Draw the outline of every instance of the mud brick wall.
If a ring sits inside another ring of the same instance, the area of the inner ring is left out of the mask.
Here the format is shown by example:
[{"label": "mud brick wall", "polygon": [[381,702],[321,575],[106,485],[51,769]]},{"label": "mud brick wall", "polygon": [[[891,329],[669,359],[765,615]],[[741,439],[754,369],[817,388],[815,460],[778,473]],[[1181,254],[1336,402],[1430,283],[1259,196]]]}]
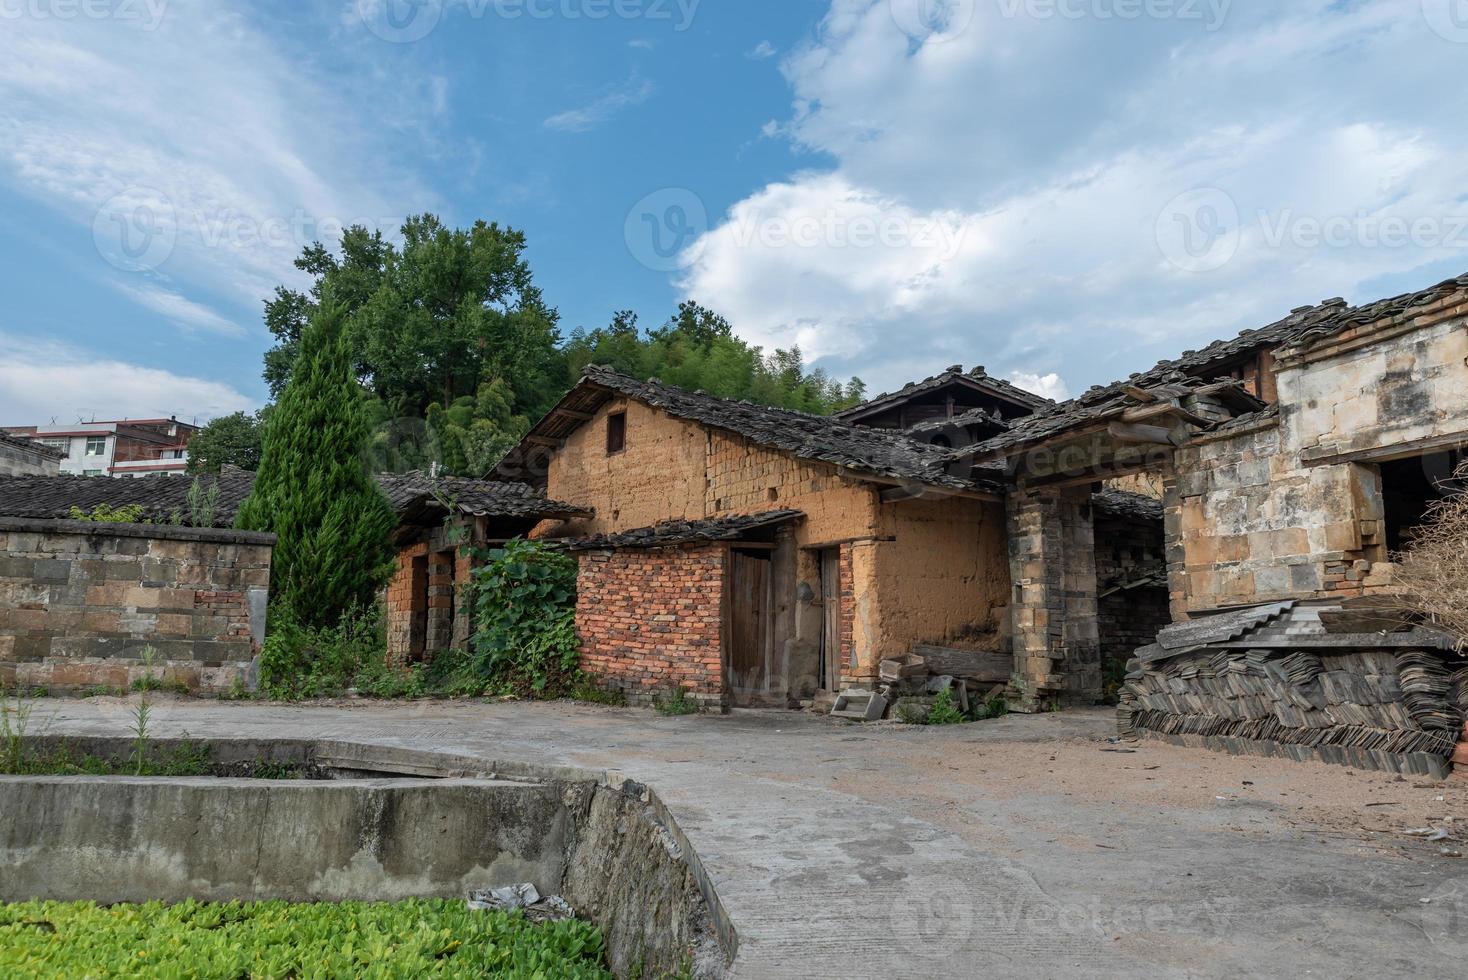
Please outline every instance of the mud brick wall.
[{"label": "mud brick wall", "polygon": [[621,691],[630,703],[645,705],[679,687],[710,707],[725,707],[725,688],[722,664],[722,630],[727,546],[720,544],[692,547],[586,552],[579,555],[576,625],[581,644],[581,667],[605,689]]},{"label": "mud brick wall", "polygon": [[[146,673],[183,683],[198,693],[222,693],[238,682],[253,684],[253,662],[263,641],[273,535],[223,530],[0,518],[0,683],[69,691],[94,686],[125,687]],[[146,668],[143,657],[147,647],[154,652],[154,666]]]}]

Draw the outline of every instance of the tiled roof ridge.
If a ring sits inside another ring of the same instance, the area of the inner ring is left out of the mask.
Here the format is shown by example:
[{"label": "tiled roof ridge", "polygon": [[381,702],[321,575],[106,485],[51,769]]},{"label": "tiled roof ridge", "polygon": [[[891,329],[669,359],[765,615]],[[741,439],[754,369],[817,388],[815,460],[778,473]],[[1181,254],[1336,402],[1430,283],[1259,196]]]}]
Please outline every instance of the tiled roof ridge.
[{"label": "tiled roof ridge", "polygon": [[955,365],[937,374],[919,381],[909,382],[896,391],[880,393],[855,406],[833,414],[839,418],[865,411],[883,402],[922,392],[961,378],[986,383],[1001,390],[1009,396],[1038,408],[1054,404],[1053,400],[1021,388],[1006,380],[989,374],[984,366],[980,365],[966,371],[962,365]]},{"label": "tiled roof ridge", "polygon": [[0,441],[21,448],[60,460],[66,458],[66,453],[45,445],[36,438],[17,436],[0,431]]},{"label": "tiled roof ridge", "polygon": [[915,440],[900,431],[862,426],[832,417],[726,398],[665,384],[655,379],[642,381],[605,366],[589,365],[583,371],[583,380],[635,399],[686,420],[732,432],[759,445],[808,460],[824,462],[890,479],[907,480],[953,489],[976,489],[976,482],[948,474],[949,455],[945,449]]},{"label": "tiled roof ridge", "polygon": [[787,508],[744,514],[731,514],[708,518],[676,519],[618,532],[606,532],[579,538],[553,539],[552,543],[566,550],[577,551],[634,547],[647,548],[706,541],[736,540],[744,533],[774,525],[803,520],[806,516],[803,511]]}]

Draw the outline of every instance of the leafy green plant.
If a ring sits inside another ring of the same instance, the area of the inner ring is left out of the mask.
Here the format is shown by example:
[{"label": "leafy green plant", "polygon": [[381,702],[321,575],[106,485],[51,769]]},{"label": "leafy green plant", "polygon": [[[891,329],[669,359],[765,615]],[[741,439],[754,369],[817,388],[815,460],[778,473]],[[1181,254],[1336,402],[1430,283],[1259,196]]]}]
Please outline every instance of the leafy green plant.
[{"label": "leafy green plant", "polygon": [[3,747],[5,772],[10,773],[20,773],[25,757],[25,739],[34,705],[18,697],[12,707],[11,700],[8,696],[0,699],[0,747]]},{"label": "leafy green plant", "polygon": [[87,699],[96,697],[113,696],[122,696],[127,693],[125,689],[119,688],[115,688],[105,685],[92,685],[80,691],[77,696],[82,699]]},{"label": "leafy green plant", "polygon": [[574,621],[577,565],[575,559],[546,547],[543,543],[517,539],[483,554],[483,563],[474,571],[470,586],[475,625],[472,670],[485,686],[505,683],[523,695],[552,698],[570,689],[578,679],[579,644]]},{"label": "leafy green plant", "polygon": [[603,688],[596,685],[590,678],[583,676],[571,688],[568,695],[571,700],[616,707],[624,707],[627,703],[626,695],[620,690]]},{"label": "leafy green plant", "polygon": [[108,504],[102,503],[95,506],[89,513],[76,506],[71,507],[68,514],[69,519],[79,521],[103,523],[125,523],[142,524],[153,523],[142,518],[146,510],[143,505],[137,504],[127,505],[115,508]]},{"label": "leafy green plant", "polygon": [[536,925],[519,913],[470,911],[462,900],[417,900],[392,903],[289,904],[284,902],[144,904],[99,906],[93,903],[32,902],[0,906],[0,975],[21,980],[67,976],[337,977],[503,977],[535,980],[552,977],[573,980],[609,980],[602,936],[593,925],[575,919]]},{"label": "leafy green plant", "polygon": [[189,510],[189,525],[196,528],[212,528],[215,523],[219,507],[220,493],[219,482],[215,480],[206,486],[199,477],[195,476],[191,484],[186,499]]},{"label": "leafy green plant", "polygon": [[967,720],[957,706],[950,689],[943,689],[936,696],[927,717],[927,724],[934,726],[943,726],[961,724]]},{"label": "leafy green plant", "polygon": [[897,720],[906,725],[923,726],[928,724],[929,711],[922,702],[915,699],[906,698],[899,701],[896,706],[896,714]]},{"label": "leafy green plant", "polygon": [[242,677],[237,675],[232,681],[228,689],[219,695],[219,699],[223,701],[241,701],[254,699],[254,695],[247,687]]},{"label": "leafy green plant", "polygon": [[676,687],[665,695],[655,695],[653,699],[654,709],[663,716],[681,716],[699,713],[702,709],[698,701],[689,695],[683,687]]},{"label": "leafy green plant", "polygon": [[381,605],[375,602],[364,609],[351,609],[330,627],[303,626],[294,617],[289,606],[271,606],[269,631],[260,658],[260,687],[268,698],[284,700],[342,696],[365,666],[384,663],[386,648],[385,622]]}]

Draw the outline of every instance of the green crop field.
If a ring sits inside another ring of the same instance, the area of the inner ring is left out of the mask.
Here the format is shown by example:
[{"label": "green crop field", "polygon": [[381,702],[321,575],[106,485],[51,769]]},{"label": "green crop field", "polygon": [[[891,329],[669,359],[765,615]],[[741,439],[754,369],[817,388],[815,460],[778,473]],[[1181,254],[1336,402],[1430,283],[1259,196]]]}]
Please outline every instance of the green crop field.
[{"label": "green crop field", "polygon": [[601,935],[595,927],[575,919],[536,926],[517,913],[468,911],[463,901],[426,900],[376,904],[200,903],[97,906],[92,903],[36,902],[0,905],[0,977],[19,978],[389,978],[416,977],[608,978]]}]

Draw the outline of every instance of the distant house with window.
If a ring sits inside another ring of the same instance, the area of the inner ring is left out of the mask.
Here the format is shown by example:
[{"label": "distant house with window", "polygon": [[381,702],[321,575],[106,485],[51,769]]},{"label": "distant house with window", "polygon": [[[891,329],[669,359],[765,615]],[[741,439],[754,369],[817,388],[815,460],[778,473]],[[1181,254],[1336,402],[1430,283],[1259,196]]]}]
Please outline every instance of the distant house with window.
[{"label": "distant house with window", "polygon": [[200,426],[169,419],[118,420],[59,425],[7,427],[0,431],[13,439],[26,440],[61,454],[59,471],[62,475],[128,477],[185,472],[188,462],[187,445]]}]

